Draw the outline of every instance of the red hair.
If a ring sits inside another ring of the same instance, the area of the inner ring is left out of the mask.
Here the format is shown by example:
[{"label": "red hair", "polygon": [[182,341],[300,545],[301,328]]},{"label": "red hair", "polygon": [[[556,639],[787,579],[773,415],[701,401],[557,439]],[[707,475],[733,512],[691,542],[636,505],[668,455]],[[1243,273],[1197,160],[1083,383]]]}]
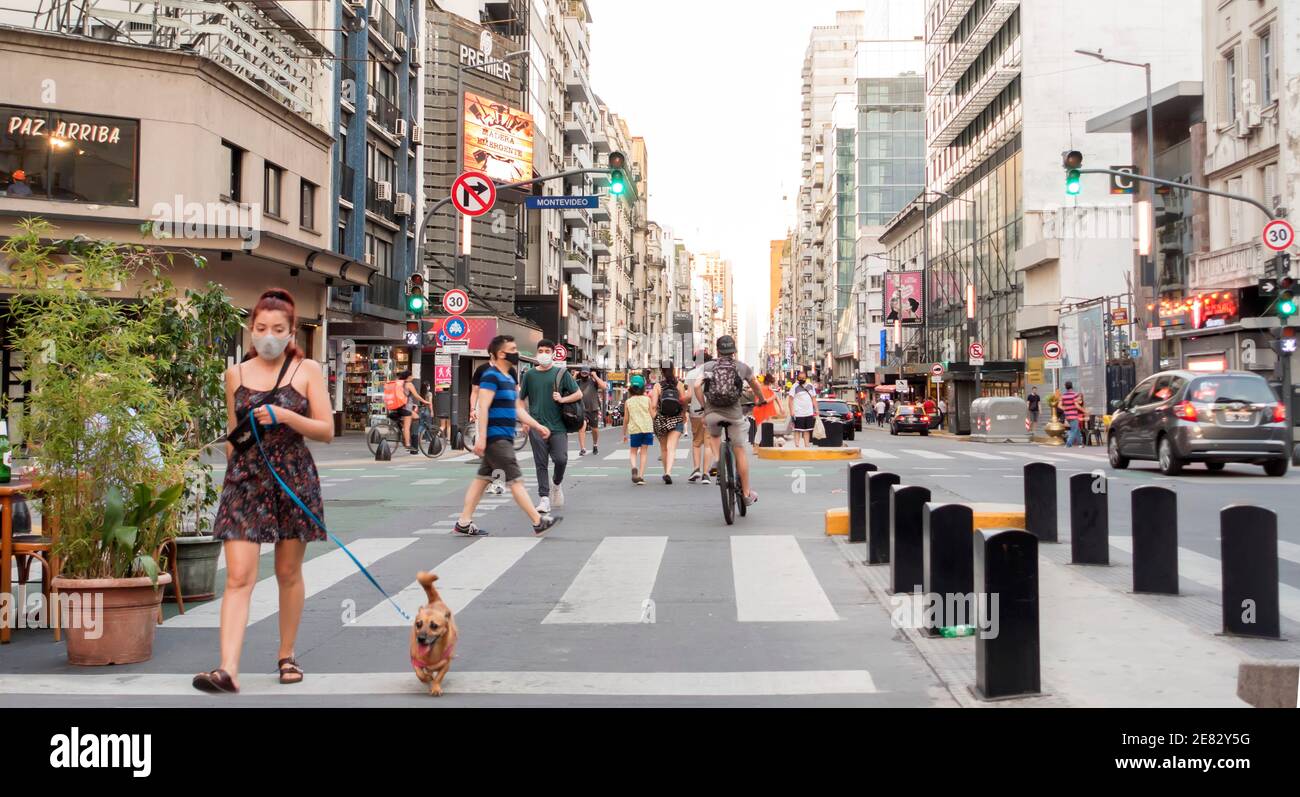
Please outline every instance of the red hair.
[{"label": "red hair", "polygon": [[250,316],[250,327],[255,323],[258,316],[264,312],[276,311],[284,313],[288,321],[290,329],[290,341],[285,351],[289,358],[293,359],[305,356],[296,343],[297,324],[296,305],[292,296],[287,290],[276,288],[265,291],[254,307]]}]

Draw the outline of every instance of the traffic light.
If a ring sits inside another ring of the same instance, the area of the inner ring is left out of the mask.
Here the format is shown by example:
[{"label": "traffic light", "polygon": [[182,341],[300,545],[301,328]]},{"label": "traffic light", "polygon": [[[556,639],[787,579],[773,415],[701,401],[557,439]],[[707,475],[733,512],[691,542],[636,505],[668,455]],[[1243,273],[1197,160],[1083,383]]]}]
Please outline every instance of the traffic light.
[{"label": "traffic light", "polygon": [[609,192],[611,196],[622,196],[627,192],[628,180],[626,169],[626,156],[620,152],[612,152],[608,158],[608,166],[610,170],[610,185]]},{"label": "traffic light", "polygon": [[1066,170],[1066,193],[1071,196],[1078,196],[1082,190],[1080,169],[1083,162],[1083,154],[1078,151],[1068,151],[1063,158],[1063,165]]},{"label": "traffic light", "polygon": [[427,300],[424,294],[424,281],[422,276],[418,274],[412,274],[408,281],[406,292],[407,296],[407,309],[409,313],[417,316],[422,316],[427,306]]},{"label": "traffic light", "polygon": [[1293,280],[1288,278],[1282,280],[1280,284],[1276,306],[1278,316],[1285,320],[1296,314],[1297,310],[1297,302],[1292,287]]}]

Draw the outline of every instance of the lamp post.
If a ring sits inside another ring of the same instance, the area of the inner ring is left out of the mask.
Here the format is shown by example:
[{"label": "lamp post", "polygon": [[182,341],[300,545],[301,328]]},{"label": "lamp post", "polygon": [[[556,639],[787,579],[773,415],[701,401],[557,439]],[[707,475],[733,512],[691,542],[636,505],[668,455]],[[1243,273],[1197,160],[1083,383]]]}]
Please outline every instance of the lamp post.
[{"label": "lamp post", "polygon": [[[1142,63],[1123,60],[1105,56],[1100,48],[1096,52],[1077,48],[1076,53],[1095,58],[1105,63],[1112,63],[1144,69],[1146,96],[1147,176],[1155,179],[1154,130],[1151,71],[1151,62]],[[1152,273],[1152,311],[1155,316],[1155,326],[1160,326],[1159,309],[1161,291],[1159,265],[1154,253],[1155,235],[1154,187],[1146,189],[1150,192],[1149,202],[1151,209],[1147,215],[1151,218],[1145,230],[1148,242],[1148,252],[1142,253],[1143,271],[1150,265]],[[1152,340],[1153,358],[1153,373],[1158,373],[1161,369],[1161,341]]]}]

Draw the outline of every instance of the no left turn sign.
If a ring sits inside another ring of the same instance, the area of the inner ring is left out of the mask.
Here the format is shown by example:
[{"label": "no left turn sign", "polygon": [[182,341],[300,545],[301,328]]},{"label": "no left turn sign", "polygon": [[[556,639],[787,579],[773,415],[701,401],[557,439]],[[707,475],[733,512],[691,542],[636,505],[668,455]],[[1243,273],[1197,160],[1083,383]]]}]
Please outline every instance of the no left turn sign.
[{"label": "no left turn sign", "polygon": [[1278,219],[1269,222],[1263,229],[1263,241],[1268,248],[1276,252],[1282,252],[1288,249],[1295,242],[1295,231],[1291,224],[1284,220]]},{"label": "no left turn sign", "polygon": [[489,212],[495,204],[496,196],[496,187],[494,182],[484,173],[469,171],[459,176],[453,184],[451,192],[452,203],[461,214],[472,217],[482,216]]}]

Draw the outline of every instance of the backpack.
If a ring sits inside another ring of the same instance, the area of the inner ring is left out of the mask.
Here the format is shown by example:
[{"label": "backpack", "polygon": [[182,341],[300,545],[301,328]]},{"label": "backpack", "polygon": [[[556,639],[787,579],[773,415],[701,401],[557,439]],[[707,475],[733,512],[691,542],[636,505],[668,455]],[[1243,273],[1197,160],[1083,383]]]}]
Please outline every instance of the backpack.
[{"label": "backpack", "polygon": [[715,407],[728,407],[736,405],[739,401],[742,389],[742,383],[737,371],[735,359],[731,358],[723,358],[714,361],[714,367],[705,381],[704,395],[708,404]]},{"label": "backpack", "polygon": [[403,409],[406,405],[407,401],[405,396],[404,383],[398,379],[384,383],[383,398],[385,407],[391,411],[395,411]]},{"label": "backpack", "polygon": [[659,404],[659,410],[660,414],[665,416],[674,417],[681,414],[683,409],[680,394],[675,383],[662,383]]},{"label": "backpack", "polygon": [[[562,423],[568,433],[580,431],[585,423],[585,417],[581,407],[582,401],[558,404]],[[553,391],[561,393],[562,381],[566,371],[556,368],[557,373],[553,385]]]}]

